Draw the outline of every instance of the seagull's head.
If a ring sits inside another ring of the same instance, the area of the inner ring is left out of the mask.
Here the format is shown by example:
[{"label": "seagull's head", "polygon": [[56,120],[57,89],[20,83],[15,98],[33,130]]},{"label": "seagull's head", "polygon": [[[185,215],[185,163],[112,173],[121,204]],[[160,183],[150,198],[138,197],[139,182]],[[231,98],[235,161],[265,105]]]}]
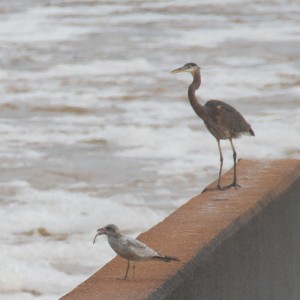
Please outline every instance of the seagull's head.
[{"label": "seagull's head", "polygon": [[112,224],[109,224],[102,228],[99,228],[97,231],[97,233],[94,238],[93,243],[95,243],[97,236],[105,234],[106,235],[109,237],[115,235],[113,234],[118,234],[120,233],[119,229],[116,225]]}]

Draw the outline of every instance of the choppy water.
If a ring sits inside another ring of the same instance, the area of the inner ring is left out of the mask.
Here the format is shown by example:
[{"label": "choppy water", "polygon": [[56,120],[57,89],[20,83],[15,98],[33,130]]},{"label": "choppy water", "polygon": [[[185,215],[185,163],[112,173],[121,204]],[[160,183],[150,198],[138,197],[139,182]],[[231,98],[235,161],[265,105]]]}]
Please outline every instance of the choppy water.
[{"label": "choppy water", "polygon": [[[217,98],[228,102],[242,112],[257,134],[255,138],[245,137],[235,142],[239,157],[248,158],[299,158],[300,106],[300,5],[298,1],[248,1],[236,0],[216,1],[146,1],[88,1],[68,0],[38,1],[13,0],[0,2],[0,220],[1,248],[0,299],[56,299],[84,280],[114,256],[104,238],[98,239],[96,246],[91,243],[97,227],[116,222],[128,234],[135,236],[161,220],[185,201],[198,193],[217,176],[219,164],[217,144],[194,113],[187,100],[187,87],[191,80],[190,75],[172,75],[169,71],[191,61],[211,68],[202,71],[202,86],[198,93],[204,99]],[[224,171],[233,165],[229,143],[223,142],[225,159]]]}]

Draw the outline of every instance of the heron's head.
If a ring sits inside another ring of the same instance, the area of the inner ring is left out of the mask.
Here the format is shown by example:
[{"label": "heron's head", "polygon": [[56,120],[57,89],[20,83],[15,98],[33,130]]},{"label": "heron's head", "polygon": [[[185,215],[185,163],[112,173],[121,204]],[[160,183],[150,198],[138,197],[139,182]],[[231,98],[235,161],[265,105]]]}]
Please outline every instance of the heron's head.
[{"label": "heron's head", "polygon": [[105,235],[109,236],[113,235],[117,233],[118,234],[120,233],[119,229],[116,225],[112,224],[109,224],[102,228],[99,228],[97,231],[97,233],[94,238],[93,242],[94,244],[96,239],[97,237],[97,236],[105,234]]},{"label": "heron's head", "polygon": [[171,73],[176,73],[185,72],[194,73],[194,72],[199,70],[200,68],[197,64],[193,63],[189,63],[185,64],[185,65],[181,67],[171,71]]}]

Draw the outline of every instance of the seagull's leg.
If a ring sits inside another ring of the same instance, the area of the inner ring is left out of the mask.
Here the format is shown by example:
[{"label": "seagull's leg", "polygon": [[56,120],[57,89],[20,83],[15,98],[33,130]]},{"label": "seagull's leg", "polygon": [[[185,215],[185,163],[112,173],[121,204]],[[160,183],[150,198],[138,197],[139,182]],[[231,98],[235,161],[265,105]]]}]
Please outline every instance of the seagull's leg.
[{"label": "seagull's leg", "polygon": [[135,263],[133,261],[132,265],[133,263],[133,269],[132,280],[134,277],[135,267]]},{"label": "seagull's leg", "polygon": [[233,183],[228,185],[224,187],[223,188],[223,189],[227,189],[233,187],[237,188],[236,189],[241,186],[237,184],[237,177],[236,164],[237,154],[236,152],[231,138],[228,140],[230,141],[233,152],[234,168],[234,178]]},{"label": "seagull's leg", "polygon": [[127,278],[127,277],[130,265],[130,261],[128,259],[128,262],[126,272],[124,279],[125,281]]}]

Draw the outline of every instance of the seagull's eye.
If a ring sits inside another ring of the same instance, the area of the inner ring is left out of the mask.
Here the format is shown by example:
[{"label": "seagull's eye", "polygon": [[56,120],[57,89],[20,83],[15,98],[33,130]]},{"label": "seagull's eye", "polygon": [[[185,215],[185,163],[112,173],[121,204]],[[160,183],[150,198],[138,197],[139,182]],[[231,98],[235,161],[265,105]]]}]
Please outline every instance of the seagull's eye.
[{"label": "seagull's eye", "polygon": [[109,227],[105,228],[109,231],[111,230],[111,227]]}]

